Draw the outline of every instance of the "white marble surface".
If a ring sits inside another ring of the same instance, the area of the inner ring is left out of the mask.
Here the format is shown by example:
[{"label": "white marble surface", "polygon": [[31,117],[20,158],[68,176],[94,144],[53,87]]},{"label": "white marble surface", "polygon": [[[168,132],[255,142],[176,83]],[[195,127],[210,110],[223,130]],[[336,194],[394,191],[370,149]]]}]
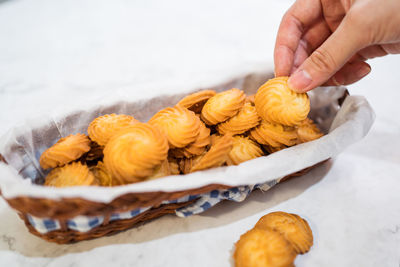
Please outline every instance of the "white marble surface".
[{"label": "white marble surface", "polygon": [[[155,82],[176,84],[177,91],[184,90],[184,86],[203,85],[217,78],[223,81],[231,77],[271,65],[274,37],[281,16],[292,1],[204,1],[193,3],[186,1],[99,1],[1,0],[0,6],[0,135],[20,121],[45,113],[52,113],[58,106],[73,106],[77,99],[90,99],[95,94],[105,96],[115,90],[135,90],[139,96],[159,94],[138,89]],[[265,193],[255,192],[243,203],[225,202],[200,215],[185,219],[167,216],[117,235],[71,245],[57,245],[46,242],[28,233],[22,222],[4,201],[0,199],[0,258],[1,266],[157,266],[231,266],[231,255],[234,242],[264,214],[277,210],[297,213],[308,220],[313,230],[315,243],[309,254],[296,257],[296,266],[400,266],[400,145],[398,138],[400,130],[399,107],[395,101],[400,98],[398,56],[392,56],[371,61],[373,72],[362,81],[349,87],[351,93],[365,95],[375,109],[377,116],[376,122],[368,136],[331,161],[302,177],[277,186]]]}]

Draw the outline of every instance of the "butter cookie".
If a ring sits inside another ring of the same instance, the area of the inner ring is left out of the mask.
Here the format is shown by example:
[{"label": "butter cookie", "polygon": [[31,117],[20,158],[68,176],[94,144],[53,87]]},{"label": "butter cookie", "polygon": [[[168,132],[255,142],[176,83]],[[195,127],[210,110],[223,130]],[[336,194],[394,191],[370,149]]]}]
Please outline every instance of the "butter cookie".
[{"label": "butter cookie", "polygon": [[245,102],[246,97],[243,91],[234,88],[229,90],[221,92],[215,95],[208,100],[203,107],[201,114],[201,119],[208,125],[214,125],[227,120],[237,114],[243,106]]},{"label": "butter cookie", "polygon": [[302,121],[306,119],[310,109],[310,102],[307,93],[297,93],[290,89],[287,83],[288,77],[276,77],[278,78],[271,79],[261,86],[258,90],[255,97],[255,106],[259,115],[265,120],[272,123],[278,123],[283,125],[292,126],[299,125]]}]

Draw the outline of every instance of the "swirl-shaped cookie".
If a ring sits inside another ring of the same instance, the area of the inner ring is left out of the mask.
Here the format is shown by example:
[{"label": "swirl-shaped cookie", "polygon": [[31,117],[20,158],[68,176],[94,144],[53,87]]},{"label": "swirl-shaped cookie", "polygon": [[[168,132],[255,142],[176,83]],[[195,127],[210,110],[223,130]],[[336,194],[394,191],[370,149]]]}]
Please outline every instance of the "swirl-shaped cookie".
[{"label": "swirl-shaped cookie", "polygon": [[234,88],[229,90],[219,93],[209,99],[208,100],[203,107],[201,114],[201,119],[208,125],[214,125],[221,122],[225,121],[230,118],[237,114],[243,106],[245,102],[246,97],[243,91]]},{"label": "swirl-shaped cookie", "polygon": [[44,169],[54,168],[60,166],[62,166],[75,160],[81,157],[85,153],[89,151],[91,147],[90,146],[91,141],[89,139],[86,135],[78,133],[74,135],[70,135],[64,138],[59,139],[58,142],[43,152],[39,160],[40,166]]},{"label": "swirl-shaped cookie", "polygon": [[108,186],[119,185],[115,183],[118,181],[113,181],[111,174],[108,171],[105,166],[103,162],[99,161],[96,166],[92,167],[90,169],[101,186]]},{"label": "swirl-shaped cookie", "polygon": [[271,229],[267,229],[263,230],[255,228],[243,234],[235,245],[234,257],[235,267],[285,267],[294,266],[294,261],[297,255],[288,241],[279,233]]},{"label": "swirl-shaped cookie", "polygon": [[218,167],[223,165],[228,159],[228,155],[233,145],[233,137],[229,134],[223,136],[217,140],[215,144],[211,146],[210,150],[201,157],[196,164],[194,164],[190,171],[191,172],[207,169],[214,167]]},{"label": "swirl-shaped cookie", "polygon": [[298,126],[297,127],[298,143],[303,143],[311,141],[319,138],[323,136],[323,135],[316,125],[311,119],[308,118],[305,120]]},{"label": "swirl-shaped cookie", "polygon": [[79,162],[73,162],[73,163],[60,167],[53,169],[46,177],[44,185],[47,186],[61,187],[78,186],[84,186],[95,185],[97,181],[96,181],[94,176],[87,166],[82,164]]},{"label": "swirl-shaped cookie", "polygon": [[210,129],[206,127],[204,123],[200,122],[201,126],[200,127],[200,131],[198,136],[194,142],[183,148],[182,149],[185,156],[186,157],[191,157],[195,155],[201,155],[206,149],[208,145],[210,145],[211,140],[210,137]]},{"label": "swirl-shaped cookie", "polygon": [[313,238],[312,231],[307,222],[296,214],[292,214],[283,212],[273,212],[263,216],[254,227],[258,229],[265,230],[271,229],[278,232],[284,236],[295,249],[296,253],[303,254],[309,251],[309,250],[313,244]]},{"label": "swirl-shaped cookie", "polygon": [[282,145],[278,147],[274,147],[267,145],[263,145],[263,147],[267,152],[271,154],[279,151],[283,149],[287,148],[287,146],[283,145]]},{"label": "swirl-shaped cookie", "polygon": [[89,138],[94,141],[101,146],[105,146],[111,137],[117,133],[121,130],[134,124],[140,122],[132,116],[121,114],[106,114],[95,119],[89,124],[88,131]]},{"label": "swirl-shaped cookie", "polygon": [[118,184],[124,184],[137,182],[153,174],[155,168],[161,164],[167,157],[169,148],[167,139],[164,134],[159,131],[156,127],[146,123],[138,123],[122,130],[111,138],[105,147],[104,152],[104,157],[103,161],[108,171],[118,182]]},{"label": "swirl-shaped cookie", "polygon": [[261,124],[252,130],[250,132],[251,137],[255,139],[258,143],[275,147],[281,147],[282,145],[291,146],[296,145],[297,135],[295,128],[267,122],[262,120]]},{"label": "swirl-shaped cookie", "polygon": [[201,113],[202,108],[209,98],[213,97],[216,93],[214,90],[203,90],[189,95],[180,100],[177,105],[179,105],[188,109],[198,114]]},{"label": "swirl-shaped cookie", "polygon": [[297,93],[290,89],[287,83],[288,77],[277,77],[268,81],[258,89],[255,98],[255,104],[258,114],[265,120],[272,123],[277,123],[289,126],[299,125],[302,121],[306,119],[310,109],[310,102],[306,93]]},{"label": "swirl-shaped cookie", "polygon": [[260,123],[261,119],[258,115],[256,110],[254,106],[250,102],[246,102],[240,111],[234,116],[228,119],[228,120],[217,125],[217,129],[220,134],[230,133],[233,135],[241,134],[255,127]]},{"label": "swirl-shaped cookie", "polygon": [[148,123],[158,127],[161,131],[165,133],[167,137],[171,148],[182,148],[195,141],[199,134],[200,128],[200,120],[195,114],[195,113],[183,107],[179,106],[165,108],[158,112],[150,119]]},{"label": "swirl-shaped cookie", "polygon": [[237,165],[241,163],[258,157],[263,156],[263,152],[259,145],[255,142],[251,140],[247,137],[238,136],[234,136],[233,139],[233,146],[231,150],[228,155],[228,165]]}]

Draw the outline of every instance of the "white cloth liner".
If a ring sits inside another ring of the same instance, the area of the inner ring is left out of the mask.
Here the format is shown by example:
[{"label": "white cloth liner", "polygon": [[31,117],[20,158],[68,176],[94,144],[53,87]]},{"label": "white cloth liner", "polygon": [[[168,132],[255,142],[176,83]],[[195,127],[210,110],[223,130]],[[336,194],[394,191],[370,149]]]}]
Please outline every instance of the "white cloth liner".
[{"label": "white cloth liner", "polygon": [[[167,95],[151,99],[131,101],[128,91],[125,95],[117,94],[113,95],[108,104],[86,111],[68,112],[56,118],[50,118],[32,119],[29,123],[13,129],[0,139],[0,152],[10,165],[0,163],[0,187],[4,198],[11,198],[19,196],[25,196],[55,199],[70,197],[80,197],[93,201],[107,203],[121,195],[132,192],[145,192],[162,191],[169,192],[185,190],[201,187],[210,184],[222,184],[231,186],[250,185],[258,184],[270,181],[298,171],[322,161],[335,156],[348,146],[364,137],[370,129],[376,116],[365,98],[361,96],[348,96],[344,102],[342,108],[338,111],[337,101],[346,89],[339,86],[315,89],[309,94],[312,105],[311,117],[319,123],[328,134],[317,140],[288,148],[270,155],[245,162],[237,166],[224,167],[183,175],[170,176],[165,178],[110,188],[93,186],[89,187],[58,188],[44,187],[31,182],[36,179],[40,181],[45,174],[39,167],[38,160],[42,151],[54,143],[61,137],[72,133],[81,132],[86,133],[86,129],[91,120],[100,115],[113,112],[131,114],[141,121],[147,121],[158,109],[174,105],[183,95]],[[220,91],[234,87],[242,89],[248,94],[254,93],[261,83],[271,77],[271,73],[249,75],[218,86],[208,87]],[[199,89],[188,90],[188,94]],[[28,176],[32,179],[22,179]]]}]

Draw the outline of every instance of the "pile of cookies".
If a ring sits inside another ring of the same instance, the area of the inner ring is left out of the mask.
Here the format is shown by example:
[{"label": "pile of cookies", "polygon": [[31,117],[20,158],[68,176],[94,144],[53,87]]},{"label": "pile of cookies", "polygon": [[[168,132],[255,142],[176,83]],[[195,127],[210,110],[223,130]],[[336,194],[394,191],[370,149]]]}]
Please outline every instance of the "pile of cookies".
[{"label": "pile of cookies", "polygon": [[283,212],[272,212],[262,217],[253,228],[241,236],[235,247],[234,258],[236,267],[256,267],[260,266],[267,267],[285,267],[294,266],[294,261],[297,255],[307,253],[313,244],[313,235],[310,227],[306,221],[297,215]]},{"label": "pile of cookies", "polygon": [[79,133],[62,138],[40,156],[40,164],[43,169],[53,169],[46,178],[45,185],[61,187],[65,186],[88,185],[114,186],[138,182],[173,175],[183,174],[226,165],[234,165],[281,150],[287,147],[319,138],[322,134],[313,121],[306,117],[311,109],[307,94],[298,94],[288,88],[287,77],[279,77],[270,80],[260,87],[255,95],[246,96],[244,92],[235,88],[218,93],[212,90],[205,90],[186,96],[173,107],[168,107],[158,112],[146,123],[136,120],[133,116],[121,114],[108,114],[94,119],[87,128],[88,135]]}]

